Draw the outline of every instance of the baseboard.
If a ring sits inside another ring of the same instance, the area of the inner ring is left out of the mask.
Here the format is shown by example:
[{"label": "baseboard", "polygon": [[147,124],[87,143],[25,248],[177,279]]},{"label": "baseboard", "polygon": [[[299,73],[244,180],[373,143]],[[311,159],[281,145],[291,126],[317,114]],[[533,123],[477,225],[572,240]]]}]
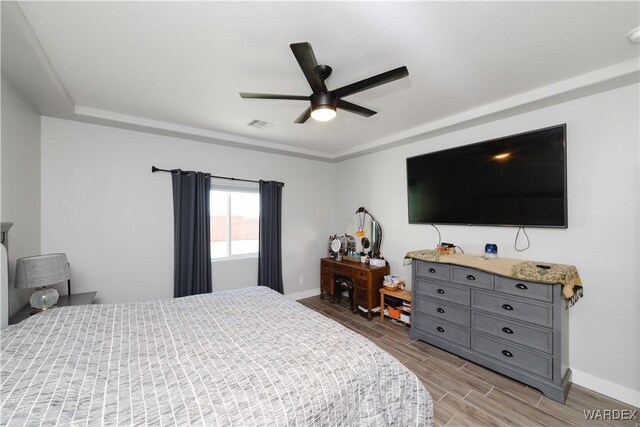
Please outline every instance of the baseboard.
[{"label": "baseboard", "polygon": [[320,295],[320,288],[318,287],[317,289],[313,289],[305,291],[298,292],[287,294],[285,294],[285,298],[286,297],[293,300],[297,300]]},{"label": "baseboard", "polygon": [[572,368],[572,382],[579,385],[636,407],[640,407],[640,391],[634,390],[606,380],[593,376]]}]

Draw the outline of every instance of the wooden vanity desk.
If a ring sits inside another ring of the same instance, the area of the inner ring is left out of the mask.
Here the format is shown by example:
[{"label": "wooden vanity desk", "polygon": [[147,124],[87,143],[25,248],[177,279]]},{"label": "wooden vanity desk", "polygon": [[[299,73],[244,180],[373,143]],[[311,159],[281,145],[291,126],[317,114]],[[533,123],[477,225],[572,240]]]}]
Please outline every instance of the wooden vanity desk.
[{"label": "wooden vanity desk", "polygon": [[388,265],[383,267],[374,267],[364,263],[359,263],[343,260],[338,262],[332,258],[321,258],[321,298],[324,298],[324,294],[328,292],[332,303],[336,292],[335,285],[335,281],[337,277],[343,277],[353,282],[354,286],[353,292],[355,304],[355,312],[357,312],[357,306],[360,305],[368,310],[368,320],[372,320],[372,309],[379,306],[380,299],[379,295],[379,291],[383,284],[384,276],[390,274],[390,268]]}]

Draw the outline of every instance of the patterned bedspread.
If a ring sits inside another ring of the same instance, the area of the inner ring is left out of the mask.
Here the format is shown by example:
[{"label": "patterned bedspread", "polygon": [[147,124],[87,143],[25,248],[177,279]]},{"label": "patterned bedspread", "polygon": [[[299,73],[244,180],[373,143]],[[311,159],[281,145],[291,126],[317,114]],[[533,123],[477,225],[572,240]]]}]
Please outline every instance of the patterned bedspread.
[{"label": "patterned bedspread", "polygon": [[96,425],[311,426],[423,426],[432,424],[433,410],[431,398],[418,379],[398,361],[371,342],[330,319],[263,287],[252,287],[238,290],[174,299],[146,302],[66,307],[44,312],[2,331],[1,356],[0,425]]}]

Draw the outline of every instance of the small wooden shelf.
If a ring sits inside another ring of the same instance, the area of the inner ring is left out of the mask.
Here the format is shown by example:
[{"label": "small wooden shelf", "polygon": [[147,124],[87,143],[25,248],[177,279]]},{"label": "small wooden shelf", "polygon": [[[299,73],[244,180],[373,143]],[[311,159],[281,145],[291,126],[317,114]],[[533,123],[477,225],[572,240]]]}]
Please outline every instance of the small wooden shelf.
[{"label": "small wooden shelf", "polygon": [[[391,296],[407,302],[412,302],[412,292],[407,290],[390,290],[383,287],[380,290],[380,311],[381,319],[384,319],[385,315],[385,304],[384,299],[385,295]],[[391,319],[397,320],[410,325],[410,322],[405,322],[399,319],[389,316],[387,316]],[[405,311],[406,314],[411,315],[411,313]]]}]

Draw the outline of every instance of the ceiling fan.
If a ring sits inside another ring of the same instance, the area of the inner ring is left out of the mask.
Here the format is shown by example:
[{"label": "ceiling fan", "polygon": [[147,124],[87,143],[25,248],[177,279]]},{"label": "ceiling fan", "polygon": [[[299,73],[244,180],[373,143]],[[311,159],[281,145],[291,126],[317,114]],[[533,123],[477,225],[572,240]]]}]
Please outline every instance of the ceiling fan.
[{"label": "ceiling fan", "polygon": [[326,88],[325,81],[331,74],[332,68],[327,65],[318,65],[311,45],[306,42],[290,44],[290,47],[300,66],[313,92],[308,96],[254,93],[239,92],[242,98],[257,99],[275,99],[308,101],[311,105],[293,122],[299,124],[304,123],[311,117],[319,121],[327,121],[333,119],[336,115],[336,109],[339,108],[366,117],[376,114],[376,112],[358,105],[346,101],[341,98],[409,76],[407,67],[403,66],[330,91]]}]

